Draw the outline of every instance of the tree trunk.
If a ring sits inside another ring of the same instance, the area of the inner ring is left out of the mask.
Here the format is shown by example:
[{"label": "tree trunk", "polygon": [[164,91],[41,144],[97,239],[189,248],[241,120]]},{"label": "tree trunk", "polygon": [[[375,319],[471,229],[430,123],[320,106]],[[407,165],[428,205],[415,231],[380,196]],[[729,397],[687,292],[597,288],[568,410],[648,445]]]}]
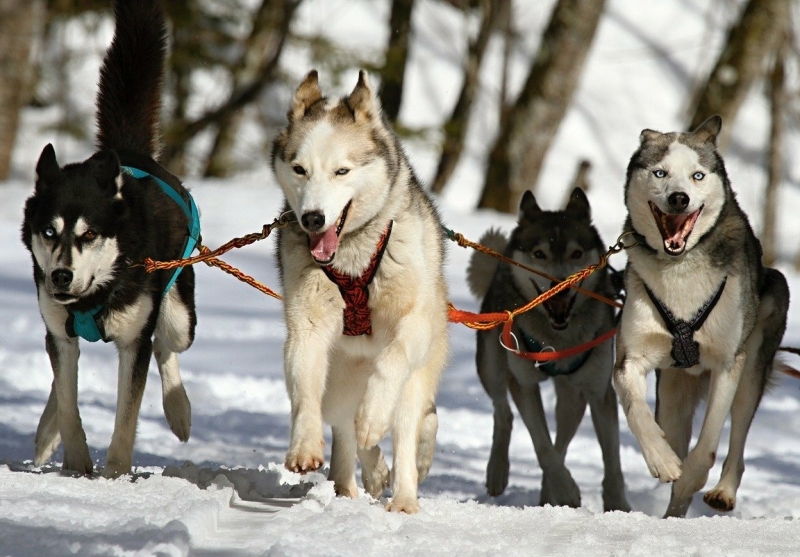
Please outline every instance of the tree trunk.
[{"label": "tree trunk", "polygon": [[[232,69],[235,91],[248,83],[255,82],[262,68],[270,68],[270,75],[264,77],[265,85],[274,80],[274,71],[282,51],[290,17],[299,2],[289,2],[270,0],[263,0],[255,15],[251,32],[244,45],[242,56]],[[233,152],[240,125],[243,117],[243,109],[223,114],[217,122],[217,134],[206,163],[205,177],[226,177],[233,169]]]},{"label": "tree trunk", "polygon": [[505,124],[501,129],[490,154],[484,185],[479,207],[515,213],[520,195],[526,189],[534,190],[546,154],[570,103],[578,82],[583,64],[592,43],[606,0],[558,0],[546,29],[526,82]]},{"label": "tree trunk", "polygon": [[390,33],[385,55],[385,62],[381,74],[381,86],[380,97],[383,110],[388,119],[394,123],[397,119],[401,106],[405,71],[407,63],[411,26],[411,19],[415,0],[393,0],[390,18]]},{"label": "tree trunk", "polygon": [[450,117],[443,127],[445,137],[443,141],[441,154],[436,174],[431,187],[432,191],[440,193],[444,188],[453,173],[463,151],[471,110],[478,88],[479,73],[489,40],[498,22],[503,21],[502,11],[510,12],[510,4],[505,0],[481,0],[481,23],[478,35],[474,41],[470,39],[468,50],[463,84],[458,98]]},{"label": "tree trunk", "polygon": [[19,2],[15,0],[0,0],[0,181],[5,180],[9,177],[12,155],[19,122],[20,112],[30,99],[34,82],[34,64],[30,61],[34,43],[41,34],[45,18],[44,3],[40,0],[30,0],[26,2]]},{"label": "tree trunk", "polygon": [[785,50],[783,46],[787,37],[786,35],[775,55],[775,61],[768,85],[771,123],[768,152],[767,170],[768,176],[764,199],[763,212],[763,221],[761,239],[763,251],[763,263],[767,266],[772,266],[776,259],[776,233],[777,193],[783,174],[783,166],[782,141],[784,129],[783,122],[786,101],[785,88]]},{"label": "tree trunk", "polygon": [[725,145],[736,115],[752,84],[764,75],[764,62],[770,54],[776,52],[790,17],[791,0],[749,0],[736,24],[730,29],[725,46],[705,85],[701,89],[693,105],[693,112],[688,129],[694,129],[709,117],[715,115],[721,116],[724,124],[719,143],[721,147]]}]

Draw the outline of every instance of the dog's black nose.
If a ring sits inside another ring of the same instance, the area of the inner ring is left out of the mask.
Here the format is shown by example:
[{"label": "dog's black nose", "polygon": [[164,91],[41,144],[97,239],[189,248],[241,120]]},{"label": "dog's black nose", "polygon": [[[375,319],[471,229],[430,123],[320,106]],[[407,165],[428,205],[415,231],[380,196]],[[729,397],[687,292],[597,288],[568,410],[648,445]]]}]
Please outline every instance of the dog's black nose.
[{"label": "dog's black nose", "polygon": [[52,272],[51,277],[53,284],[58,288],[64,288],[68,287],[71,283],[73,279],[73,274],[71,271],[64,269],[59,269]]},{"label": "dog's black nose", "polygon": [[676,211],[683,211],[689,205],[690,199],[686,193],[682,192],[673,192],[668,198],[669,205]]},{"label": "dog's black nose", "polygon": [[325,223],[325,217],[323,213],[316,211],[312,211],[306,213],[302,215],[301,220],[303,227],[310,231],[314,232],[317,231],[323,227]]}]

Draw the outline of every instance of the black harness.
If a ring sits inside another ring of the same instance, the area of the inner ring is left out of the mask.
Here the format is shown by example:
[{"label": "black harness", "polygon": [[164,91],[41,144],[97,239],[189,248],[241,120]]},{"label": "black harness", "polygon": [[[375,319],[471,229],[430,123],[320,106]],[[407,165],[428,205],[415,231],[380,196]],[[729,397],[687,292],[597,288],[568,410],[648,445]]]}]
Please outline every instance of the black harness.
[{"label": "black harness", "polygon": [[673,335],[671,356],[675,360],[672,367],[679,368],[689,368],[699,364],[699,343],[694,340],[694,333],[700,329],[721,297],[727,281],[726,276],[716,293],[700,307],[692,321],[677,319],[674,315],[652,292],[645,283],[645,290],[659,313],[668,330]]}]

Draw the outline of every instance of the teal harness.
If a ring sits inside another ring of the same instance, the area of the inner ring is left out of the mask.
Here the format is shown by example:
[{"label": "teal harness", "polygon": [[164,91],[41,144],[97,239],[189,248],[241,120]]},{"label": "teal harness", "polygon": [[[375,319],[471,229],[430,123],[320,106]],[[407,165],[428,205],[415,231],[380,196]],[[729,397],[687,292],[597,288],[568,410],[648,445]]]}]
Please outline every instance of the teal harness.
[{"label": "teal harness", "polygon": [[[592,350],[590,350],[582,353],[578,359],[571,365],[564,369],[558,366],[558,362],[554,361],[538,364],[536,367],[545,373],[550,377],[554,377],[560,375],[571,375],[580,369],[590,357]],[[520,331],[522,337],[522,341],[531,352],[541,352],[546,349],[542,344],[529,336],[522,331]]]},{"label": "teal harness", "polygon": [[[162,179],[143,170],[128,166],[121,166],[121,169],[137,179],[152,178],[171,199],[182,209],[188,220],[188,235],[181,259],[189,256],[197,245],[200,238],[200,228],[199,213],[191,194],[187,193],[189,200],[188,204],[176,190]],[[99,340],[108,341],[104,334],[102,320],[102,311],[105,306],[101,304],[87,311],[75,311],[69,310],[69,316],[66,323],[67,334],[71,337],[80,337],[90,342],[95,342]],[[177,267],[162,293],[162,297],[166,295],[177,279],[183,268]]]}]

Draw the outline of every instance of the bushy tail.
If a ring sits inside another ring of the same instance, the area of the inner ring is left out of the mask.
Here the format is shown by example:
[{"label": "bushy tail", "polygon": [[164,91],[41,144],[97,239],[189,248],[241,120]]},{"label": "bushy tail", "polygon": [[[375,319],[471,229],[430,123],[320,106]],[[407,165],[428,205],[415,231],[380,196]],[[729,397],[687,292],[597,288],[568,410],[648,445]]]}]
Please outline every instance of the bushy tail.
[{"label": "bushy tail", "polygon": [[160,116],[164,66],[167,49],[167,22],[160,0],[116,0],[115,5],[115,31],[113,41],[106,54],[101,70],[97,103],[98,149],[123,149],[157,158],[160,150],[159,120]]},{"label": "bushy tail", "polygon": [[[467,271],[467,283],[472,293],[479,299],[483,299],[488,291],[500,260],[478,251],[473,251]],[[508,240],[504,233],[497,229],[490,229],[480,238],[479,243],[496,251],[502,253],[507,245]]]}]

